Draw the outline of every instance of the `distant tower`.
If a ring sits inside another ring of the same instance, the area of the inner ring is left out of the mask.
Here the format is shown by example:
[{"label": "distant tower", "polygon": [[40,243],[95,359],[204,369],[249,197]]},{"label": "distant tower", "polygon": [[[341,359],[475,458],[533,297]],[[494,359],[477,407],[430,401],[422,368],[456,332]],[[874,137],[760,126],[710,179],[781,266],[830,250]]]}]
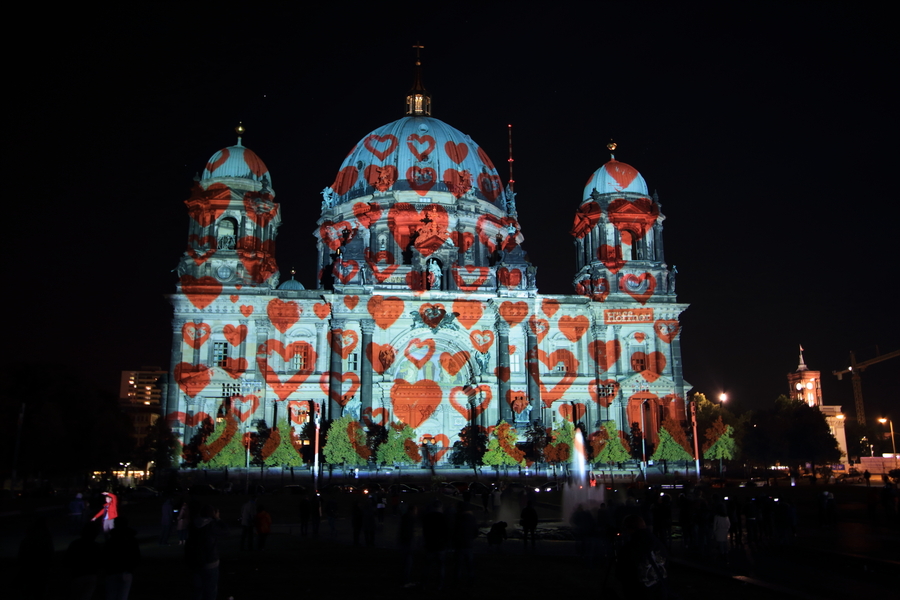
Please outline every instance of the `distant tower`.
[{"label": "distant tower", "polygon": [[810,371],[804,361],[802,347],[801,347],[798,366],[795,372],[788,374],[788,380],[790,388],[790,397],[796,400],[805,402],[812,407],[822,407],[821,380],[819,371]]},{"label": "distant tower", "polygon": [[820,372],[809,370],[803,358],[803,350],[801,346],[798,366],[795,372],[787,374],[790,390],[790,398],[807,403],[811,407],[816,407],[824,414],[832,435],[838,442],[842,455],[842,462],[847,463],[847,447],[844,423],[845,419],[840,405],[824,405],[822,397]]}]

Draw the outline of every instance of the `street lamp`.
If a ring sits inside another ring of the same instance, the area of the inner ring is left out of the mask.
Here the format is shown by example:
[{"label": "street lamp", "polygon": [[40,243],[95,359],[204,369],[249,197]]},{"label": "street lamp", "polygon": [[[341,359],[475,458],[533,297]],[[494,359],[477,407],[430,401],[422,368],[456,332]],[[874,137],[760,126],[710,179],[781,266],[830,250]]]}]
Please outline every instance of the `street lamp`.
[{"label": "street lamp", "polygon": [[892,420],[885,418],[879,418],[878,421],[883,424],[888,423],[890,427],[890,431],[892,446],[892,456],[894,463],[895,469],[897,464],[897,454],[894,435]]},{"label": "street lamp", "polygon": [[722,403],[726,402],[728,398],[727,394],[723,392],[719,395],[719,401]]}]

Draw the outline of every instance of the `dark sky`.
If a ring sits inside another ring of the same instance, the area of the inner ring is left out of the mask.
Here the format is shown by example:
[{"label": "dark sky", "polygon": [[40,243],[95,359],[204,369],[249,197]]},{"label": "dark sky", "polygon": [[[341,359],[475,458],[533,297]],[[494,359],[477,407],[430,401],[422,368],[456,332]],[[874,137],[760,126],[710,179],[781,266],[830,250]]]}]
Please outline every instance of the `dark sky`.
[{"label": "dark sky", "polygon": [[[284,215],[277,246],[282,274],[294,266],[306,287],[314,286],[314,237],[323,187],[329,185],[346,153],[371,130],[402,116],[402,102],[411,83],[412,43],[424,44],[425,83],[434,97],[434,116],[469,134],[500,165],[507,156],[507,123],[514,125],[517,202],[526,245],[543,293],[570,293],[575,266],[570,228],[585,180],[609,158],[604,146],[612,137],[619,143],[616,158],[637,168],[659,196],[664,214],[666,262],[677,265],[679,300],[692,305],[683,315],[684,377],[707,395],[727,391],[738,409],[765,407],[786,390],[785,374],[797,367],[797,344],[804,344],[808,365],[823,372],[825,400],[853,413],[850,381],[837,382],[830,372],[845,366],[852,349],[861,360],[899,348],[897,246],[897,38],[887,15],[850,5],[819,3],[689,4],[552,3],[535,12],[520,4],[456,2],[446,9],[399,3],[358,10],[347,5],[290,13],[245,3],[230,14],[221,4],[164,11],[145,6],[35,16],[16,32],[18,60],[9,60],[7,90],[16,107],[7,116],[7,190],[27,186],[7,203],[25,211],[6,225],[15,244],[7,262],[5,359],[73,364],[102,386],[116,389],[120,370],[168,364],[171,311],[163,296],[175,290],[174,268],[187,236],[186,200],[193,177],[217,149],[234,144],[233,128],[240,119],[248,129],[243,142],[266,162]],[[869,418],[889,408],[900,421],[897,388],[889,385],[900,359],[872,366],[863,377]]]}]

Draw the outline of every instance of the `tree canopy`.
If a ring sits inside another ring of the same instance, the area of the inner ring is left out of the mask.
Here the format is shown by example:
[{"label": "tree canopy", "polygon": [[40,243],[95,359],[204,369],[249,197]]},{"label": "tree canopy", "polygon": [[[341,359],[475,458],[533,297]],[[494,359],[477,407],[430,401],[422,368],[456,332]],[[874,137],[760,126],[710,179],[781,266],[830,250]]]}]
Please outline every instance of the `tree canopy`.
[{"label": "tree canopy", "polygon": [[811,407],[804,402],[791,399],[780,395],[771,409],[752,412],[744,439],[744,453],[752,460],[766,464],[782,463],[787,465],[804,463],[825,464],[840,460],[841,454],[837,440],[832,436],[824,414],[816,408]]},{"label": "tree canopy", "polygon": [[621,433],[616,427],[615,421],[605,421],[599,434],[592,442],[592,446],[594,453],[592,461],[596,464],[598,463],[615,464],[626,461],[630,458],[630,451],[623,442]]},{"label": "tree canopy", "polygon": [[705,431],[705,441],[702,448],[703,456],[706,459],[732,460],[736,457],[737,449],[733,434],[735,429],[730,425],[726,425],[721,416]]},{"label": "tree canopy", "polygon": [[362,465],[366,463],[370,452],[366,444],[366,437],[364,429],[352,416],[348,414],[332,422],[326,435],[326,441],[323,451],[325,460],[328,464],[350,466]]},{"label": "tree canopy", "polygon": [[525,466],[524,452],[516,447],[517,435],[516,430],[513,428],[504,420],[496,426],[491,434],[487,450],[482,458],[483,464],[496,467],[503,466]]},{"label": "tree canopy", "polygon": [[404,464],[415,464],[421,461],[421,456],[414,440],[416,432],[408,425],[398,423],[387,426],[387,439],[379,445],[376,454],[376,460],[378,464],[386,464],[392,466],[398,466]]}]

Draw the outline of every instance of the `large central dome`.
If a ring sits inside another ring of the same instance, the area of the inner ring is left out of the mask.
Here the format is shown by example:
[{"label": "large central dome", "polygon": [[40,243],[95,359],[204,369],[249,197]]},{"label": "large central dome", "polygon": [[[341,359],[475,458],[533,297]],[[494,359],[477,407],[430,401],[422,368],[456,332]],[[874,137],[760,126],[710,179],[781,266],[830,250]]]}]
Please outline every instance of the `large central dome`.
[{"label": "large central dome", "polygon": [[505,199],[500,178],[495,167],[485,152],[467,135],[439,120],[428,116],[406,116],[373,131],[358,142],[343,162],[332,186],[337,204],[345,203],[364,195],[391,190],[413,190],[423,197],[432,192],[449,192],[458,198],[469,194],[501,207],[505,207]]}]

